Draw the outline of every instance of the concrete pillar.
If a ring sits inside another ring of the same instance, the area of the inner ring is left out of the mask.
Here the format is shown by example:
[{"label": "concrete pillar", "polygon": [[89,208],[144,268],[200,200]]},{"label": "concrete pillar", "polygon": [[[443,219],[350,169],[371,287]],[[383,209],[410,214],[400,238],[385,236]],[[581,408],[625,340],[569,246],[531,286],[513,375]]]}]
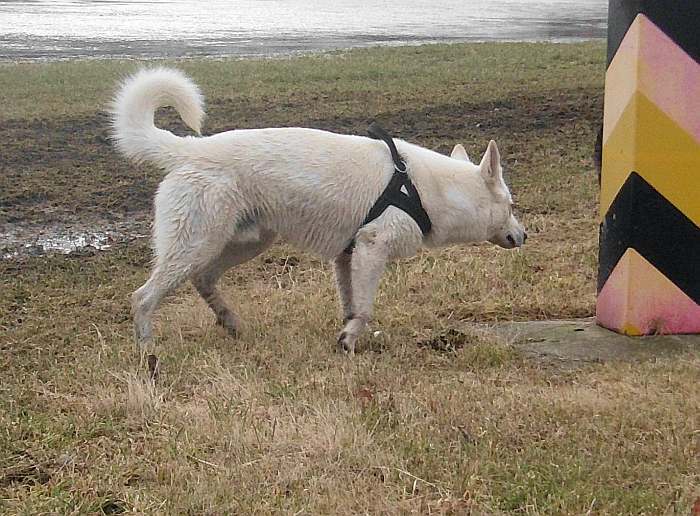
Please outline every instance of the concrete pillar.
[{"label": "concrete pillar", "polygon": [[606,73],[600,211],[600,239],[597,320],[601,326],[630,335],[661,333],[700,333],[700,0],[609,0],[608,65]]}]

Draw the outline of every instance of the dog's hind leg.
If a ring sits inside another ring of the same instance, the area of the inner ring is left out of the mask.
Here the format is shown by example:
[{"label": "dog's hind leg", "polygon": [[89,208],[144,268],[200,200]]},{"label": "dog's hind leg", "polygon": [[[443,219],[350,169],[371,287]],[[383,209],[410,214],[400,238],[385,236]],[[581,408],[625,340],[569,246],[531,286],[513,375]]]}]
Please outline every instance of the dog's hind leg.
[{"label": "dog's hind leg", "polygon": [[152,317],[163,299],[190,276],[204,269],[220,254],[231,235],[224,232],[224,228],[216,224],[217,214],[202,209],[202,199],[206,193],[194,189],[179,177],[173,176],[163,181],[155,198],[155,217],[153,235],[155,255],[155,263],[150,277],[144,285],[134,292],[132,299],[132,311],[136,341],[143,352],[152,339]]},{"label": "dog's hind leg", "polygon": [[134,329],[136,341],[142,351],[145,351],[152,340],[152,316],[166,295],[174,290],[186,279],[189,272],[189,268],[178,263],[173,262],[156,264],[149,278],[145,284],[132,294],[132,313],[134,324]]},{"label": "dog's hind leg", "polygon": [[212,261],[211,256],[220,256],[223,245],[218,243],[221,235],[211,234],[207,239],[193,238],[187,242],[179,241],[173,243],[172,247],[166,252],[157,252],[156,263],[147,282],[132,294],[132,313],[134,321],[135,337],[143,352],[152,339],[152,317],[164,298],[178,287],[187,279],[205,270]]},{"label": "dog's hind leg", "polygon": [[238,329],[238,320],[234,313],[226,304],[216,287],[217,280],[231,267],[244,263],[265,251],[274,241],[274,233],[267,231],[261,231],[259,240],[245,243],[234,240],[228,243],[224,248],[221,254],[202,270],[192,275],[191,280],[196,289],[215,314],[217,324],[225,328],[232,336],[236,336]]},{"label": "dog's hind leg", "polygon": [[340,307],[342,312],[343,322],[346,323],[353,318],[352,307],[352,293],[351,270],[351,264],[352,254],[343,252],[334,259],[334,268],[336,281],[336,285],[339,297]]},{"label": "dog's hind leg", "polygon": [[[215,285],[221,276],[229,267],[229,266],[221,256],[208,268],[201,272],[191,277],[192,283],[200,295],[206,302],[216,316],[216,323],[226,329],[231,336],[236,336],[238,329],[238,321],[235,315],[226,304]],[[233,262],[231,266],[236,265]]]}]

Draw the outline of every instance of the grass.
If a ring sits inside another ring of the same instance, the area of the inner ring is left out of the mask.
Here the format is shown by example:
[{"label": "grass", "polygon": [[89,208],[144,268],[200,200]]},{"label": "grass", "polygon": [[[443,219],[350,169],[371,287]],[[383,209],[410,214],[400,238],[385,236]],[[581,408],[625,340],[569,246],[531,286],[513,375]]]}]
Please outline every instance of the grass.
[{"label": "grass", "polygon": [[[488,44],[365,50],[283,60],[253,61],[187,61],[180,64],[201,84],[209,102],[208,133],[237,126],[306,125],[360,134],[374,115],[404,138],[447,152],[458,141],[477,156],[491,137],[497,139],[530,239],[521,252],[503,252],[489,246],[459,247],[424,254],[389,267],[378,296],[375,322],[351,361],[332,352],[339,324],[330,266],[282,245],[227,274],[222,290],[233,300],[245,325],[238,341],[213,326],[213,316],[188,286],[160,310],[156,330],[163,371],[156,387],[146,382],[131,340],[128,296],[145,279],[151,255],[141,239],[108,252],[0,261],[0,512],[21,514],[148,513],[168,514],[365,513],[687,514],[700,492],[700,384],[697,380],[699,353],[639,363],[589,364],[570,371],[524,358],[510,342],[500,340],[487,330],[469,329],[453,337],[465,323],[591,316],[594,310],[596,254],[596,181],[590,158],[601,107],[604,48],[600,42],[574,45]],[[101,113],[117,78],[137,65],[112,61],[0,66],[0,131],[6,143],[0,163],[0,220],[7,225],[79,219],[144,218],[159,176],[155,169],[130,167],[110,150]],[[170,112],[160,122],[181,131]]]}]

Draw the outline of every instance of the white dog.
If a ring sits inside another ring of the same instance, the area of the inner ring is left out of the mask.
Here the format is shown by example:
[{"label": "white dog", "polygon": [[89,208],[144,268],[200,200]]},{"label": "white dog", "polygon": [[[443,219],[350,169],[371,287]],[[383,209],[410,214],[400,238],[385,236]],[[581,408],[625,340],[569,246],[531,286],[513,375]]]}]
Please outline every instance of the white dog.
[{"label": "white dog", "polygon": [[[136,162],[153,161],[167,173],[156,194],[153,233],[155,260],[150,279],[132,295],[136,340],[143,346],[152,339],[151,317],[164,297],[188,278],[215,313],[218,323],[234,334],[239,323],[216,289],[217,281],[226,270],[263,252],[277,237],[333,260],[345,325],[338,340],[339,347],[351,354],[371,315],[374,296],[387,260],[414,255],[421,246],[436,247],[450,244],[489,241],[506,248],[521,247],[527,235],[513,214],[511,196],[502,176],[499,151],[494,141],[490,141],[479,166],[470,161],[463,147],[457,144],[449,157],[400,140],[395,142],[432,227],[425,235],[413,217],[393,205],[364,226],[364,219],[396,171],[386,143],[370,138],[303,128],[276,128],[230,131],[206,137],[180,137],[154,126],[154,112],[161,106],[173,106],[187,125],[199,134],[204,115],[203,98],[197,86],[180,71],[160,68],[139,71],[123,83],[113,103],[113,130],[117,149]],[[353,252],[344,252],[353,241]]]}]

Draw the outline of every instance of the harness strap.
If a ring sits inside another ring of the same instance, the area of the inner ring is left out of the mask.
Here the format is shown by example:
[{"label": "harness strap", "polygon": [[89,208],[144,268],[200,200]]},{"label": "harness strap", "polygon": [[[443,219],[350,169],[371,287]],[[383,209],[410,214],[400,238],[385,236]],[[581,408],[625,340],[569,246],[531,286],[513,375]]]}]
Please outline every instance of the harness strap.
[{"label": "harness strap", "polygon": [[394,172],[389,183],[381,195],[377,200],[370,210],[362,225],[363,226],[376,219],[390,206],[394,206],[402,210],[412,217],[418,225],[425,236],[431,229],[431,222],[429,217],[423,208],[418,192],[410,179],[406,173]]},{"label": "harness strap", "polygon": [[[395,169],[389,183],[371,208],[360,228],[378,218],[390,206],[395,206],[411,216],[418,225],[424,236],[431,231],[432,224],[428,215],[422,205],[419,194],[408,174],[406,165],[397,150],[393,140],[389,134],[374,121],[367,130],[370,137],[384,141],[390,150]],[[351,254],[355,244],[354,237],[345,250],[346,254]]]},{"label": "harness strap", "polygon": [[406,167],[405,163],[398,152],[392,137],[375,121],[371,123],[367,130],[368,134],[371,138],[384,141],[389,148],[396,172],[406,172]]}]

